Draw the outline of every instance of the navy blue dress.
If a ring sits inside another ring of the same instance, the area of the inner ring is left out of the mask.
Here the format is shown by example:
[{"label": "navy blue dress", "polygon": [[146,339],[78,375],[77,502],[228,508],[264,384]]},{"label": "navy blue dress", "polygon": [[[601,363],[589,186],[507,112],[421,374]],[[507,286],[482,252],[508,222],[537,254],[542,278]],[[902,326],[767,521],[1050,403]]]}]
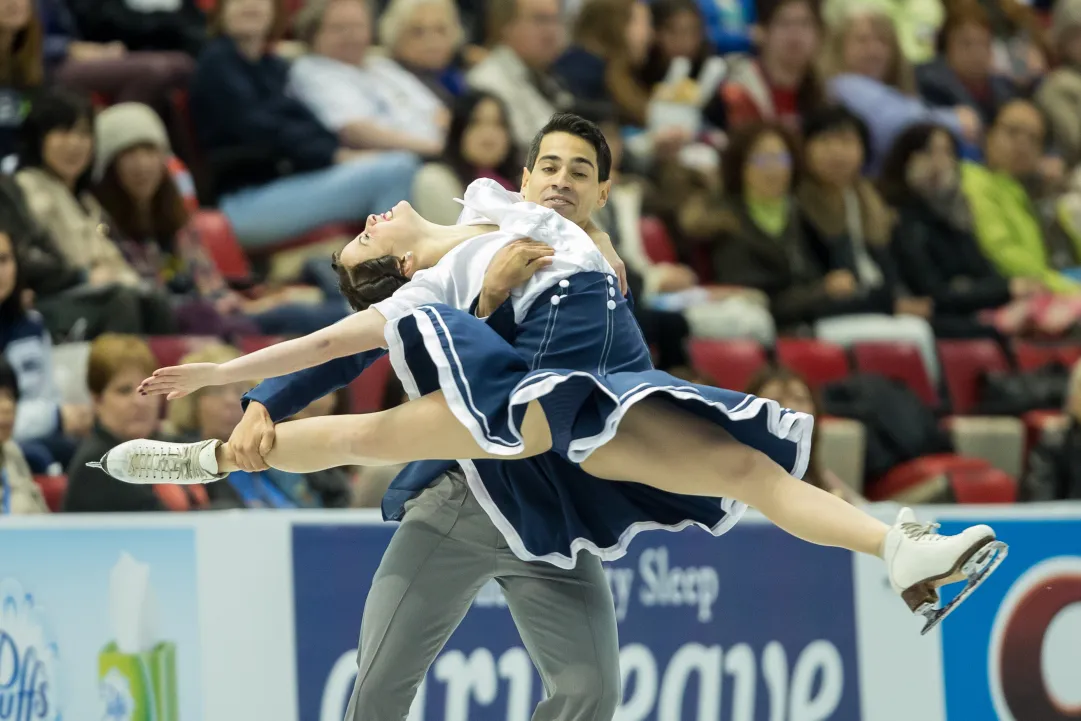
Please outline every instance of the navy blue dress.
[{"label": "navy blue dress", "polygon": [[[721,426],[740,442],[760,450],[797,478],[804,475],[809,459],[813,418],[781,407],[776,402],[733,391],[689,383],[653,368],[647,345],[614,276],[597,272],[582,272],[552,286],[534,302],[509,339],[469,313],[441,304],[425,304],[388,324],[386,334],[393,367],[404,387],[414,396],[442,390],[452,411],[481,447],[491,454],[510,456],[523,451],[520,428],[528,402],[537,399],[545,410],[554,443],[551,454],[510,462],[495,460],[461,461],[472,490],[518,557],[572,568],[576,554],[584,549],[609,561],[622,555],[637,531],[658,528],[678,530],[693,524],[718,535],[729,529],[745,511],[745,504],[729,499],[674,494],[640,484],[612,482],[589,476],[577,465],[614,436],[624,413],[641,399],[655,395]],[[392,487],[406,491],[412,484],[401,476]]]}]

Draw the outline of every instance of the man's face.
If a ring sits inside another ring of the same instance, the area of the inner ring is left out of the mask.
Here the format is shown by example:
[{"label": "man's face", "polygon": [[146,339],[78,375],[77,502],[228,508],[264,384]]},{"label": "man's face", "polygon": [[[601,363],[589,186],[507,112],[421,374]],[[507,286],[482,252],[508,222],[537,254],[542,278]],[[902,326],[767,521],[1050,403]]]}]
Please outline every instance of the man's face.
[{"label": "man's face", "polygon": [[1002,109],[987,136],[986,151],[986,161],[989,168],[999,172],[1003,172],[1019,179],[1035,174],[1042,153],[1045,136],[1045,130],[1042,118],[1034,106],[1024,101],[1018,101],[1009,104]]},{"label": "man's face", "polygon": [[585,226],[594,210],[605,205],[610,187],[610,181],[599,181],[597,153],[591,144],[582,138],[562,132],[556,132],[543,137],[534,167],[523,171],[522,194],[525,200],[550,208],[580,226]]},{"label": "man's face", "polygon": [[360,0],[338,0],[327,6],[320,28],[313,40],[313,51],[317,54],[325,56],[346,64],[357,65],[362,62],[371,43],[371,26],[368,6]]},{"label": "man's face", "polygon": [[505,29],[503,39],[506,45],[515,52],[526,65],[536,70],[546,71],[562,53],[566,40],[565,26],[560,10],[559,0],[517,0],[517,16]]}]

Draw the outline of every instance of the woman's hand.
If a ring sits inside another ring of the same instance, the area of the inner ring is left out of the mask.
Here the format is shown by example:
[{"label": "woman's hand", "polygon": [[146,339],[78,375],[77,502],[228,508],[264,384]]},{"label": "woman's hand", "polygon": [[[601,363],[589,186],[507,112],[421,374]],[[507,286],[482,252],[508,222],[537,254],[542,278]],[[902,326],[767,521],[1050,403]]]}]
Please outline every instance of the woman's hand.
[{"label": "woman's hand", "polygon": [[140,384],[139,391],[142,395],[166,395],[168,401],[181,398],[204,387],[225,384],[220,364],[212,363],[194,363],[160,369]]},{"label": "woman's hand", "polygon": [[585,228],[599,250],[612,267],[619,279],[621,294],[625,296],[629,290],[626,267],[616,251],[609,235],[598,228],[590,221]]}]

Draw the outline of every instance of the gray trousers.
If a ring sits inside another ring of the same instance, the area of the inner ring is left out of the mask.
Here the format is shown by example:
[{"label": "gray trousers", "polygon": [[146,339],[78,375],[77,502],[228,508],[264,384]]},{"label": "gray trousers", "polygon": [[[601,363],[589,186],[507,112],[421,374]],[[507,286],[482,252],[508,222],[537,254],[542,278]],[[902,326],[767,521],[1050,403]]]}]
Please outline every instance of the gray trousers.
[{"label": "gray trousers", "polygon": [[539,671],[547,697],[535,710],[532,721],[611,721],[621,698],[617,624],[611,591],[598,557],[582,553],[574,570],[564,570],[545,563],[532,563],[518,560],[468,488],[462,474],[450,472],[408,504],[406,513],[378,567],[364,608],[358,655],[358,673],[345,721],[405,721],[418,688],[431,664],[465,615],[480,589],[491,579],[498,581],[525,647]]}]

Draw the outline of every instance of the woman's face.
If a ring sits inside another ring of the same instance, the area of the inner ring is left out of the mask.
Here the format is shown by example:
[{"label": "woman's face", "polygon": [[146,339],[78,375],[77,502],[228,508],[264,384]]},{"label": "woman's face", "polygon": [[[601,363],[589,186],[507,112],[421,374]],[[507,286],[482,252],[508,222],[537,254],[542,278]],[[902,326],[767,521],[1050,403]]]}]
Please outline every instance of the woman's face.
[{"label": "woman's face", "polygon": [[857,180],[864,162],[864,149],[859,133],[854,129],[836,129],[816,136],[806,143],[807,170],[822,183],[839,187],[846,186]]},{"label": "woman's face", "polygon": [[695,58],[701,52],[703,41],[703,30],[701,21],[698,15],[691,11],[687,10],[673,14],[662,27],[657,28],[656,35],[656,42],[663,58],[670,60],[678,57]]},{"label": "woman's face", "polygon": [[201,391],[196,403],[196,416],[200,437],[205,439],[214,438],[224,441],[228,439],[243,416],[241,401],[243,394],[249,390],[250,386],[246,384],[234,384],[224,386],[210,387]]},{"label": "woman's face", "polygon": [[867,15],[853,19],[843,39],[843,59],[844,69],[848,72],[857,74],[885,82],[894,58],[892,46],[888,37],[880,30],[879,23],[886,21]]},{"label": "woman's face", "polygon": [[442,1],[429,4],[419,5],[414,8],[413,13],[405,22],[398,39],[392,51],[393,56],[407,65],[426,70],[441,71],[449,66],[456,50],[455,44],[459,35],[455,20],[448,5]]},{"label": "woman's face", "polygon": [[792,157],[784,140],[774,132],[769,132],[762,135],[756,140],[748,157],[744,171],[745,193],[750,200],[775,200],[785,197],[790,191],[792,175]]},{"label": "woman's face", "polygon": [[[381,215],[370,215],[367,220],[365,230],[346,245],[339,255],[339,263],[350,269],[363,262],[391,255],[403,258],[403,253],[400,249],[409,247],[423,230],[423,220],[407,201],[403,201]],[[409,278],[417,268],[412,266],[412,258],[403,260],[402,273]]]},{"label": "woman's face", "polygon": [[982,81],[990,75],[993,60],[992,37],[989,29],[977,23],[970,22],[955,28],[950,35],[946,45],[946,56],[948,64],[962,80]]},{"label": "woman's face", "polygon": [[461,138],[461,154],[465,161],[475,168],[489,170],[499,167],[506,159],[511,147],[511,141],[500,105],[489,97],[480,101],[475,107],[469,122]]},{"label": "woman's face", "polygon": [[906,167],[906,179],[911,187],[926,194],[933,194],[950,190],[956,187],[959,179],[958,168],[958,161],[952,141],[945,130],[937,130],[930,137],[926,147],[913,154]]},{"label": "woman's face", "polygon": [[349,65],[358,65],[362,63],[371,43],[371,19],[368,6],[359,0],[337,0],[327,5],[320,27],[313,40],[313,52]]},{"label": "woman's face", "polygon": [[81,119],[70,129],[57,128],[50,131],[44,137],[42,151],[44,166],[69,187],[73,187],[78,179],[90,165],[93,153],[93,138],[91,122],[87,119]]},{"label": "woman's face", "polygon": [[94,406],[95,416],[110,433],[122,441],[151,437],[157,429],[161,405],[161,396],[142,395],[137,391],[140,384],[149,374],[146,369],[138,366],[126,366],[116,373],[100,395],[94,398]]},{"label": "woman's face", "polygon": [[819,48],[820,42],[819,25],[813,9],[809,2],[787,2],[777,10],[764,30],[761,52],[763,56],[789,70],[810,68]]},{"label": "woman's face", "polygon": [[793,379],[788,381],[777,380],[766,383],[760,390],[757,395],[762,398],[773,400],[788,409],[814,415],[816,411],[812,394],[809,388],[801,381]]},{"label": "woman's face", "polygon": [[116,176],[122,189],[136,202],[148,202],[158,190],[165,175],[165,156],[157,146],[144,144],[129,149],[120,154],[115,161]]},{"label": "woman's face", "polygon": [[32,16],[32,0],[0,0],[0,30],[12,33],[20,31],[26,27]]},{"label": "woman's face", "polygon": [[0,303],[6,301],[15,290],[17,274],[17,263],[15,258],[13,245],[10,236],[0,231]]},{"label": "woman's face", "polygon": [[640,66],[648,56],[649,49],[653,39],[652,14],[647,4],[643,2],[635,2],[631,7],[631,14],[625,32],[625,38],[628,55],[628,59],[632,66]]},{"label": "woman's face", "polygon": [[249,40],[253,39],[266,40],[270,33],[275,17],[275,8],[273,0],[220,0],[225,3],[222,16],[222,26],[225,34],[232,38],[240,40]]}]

